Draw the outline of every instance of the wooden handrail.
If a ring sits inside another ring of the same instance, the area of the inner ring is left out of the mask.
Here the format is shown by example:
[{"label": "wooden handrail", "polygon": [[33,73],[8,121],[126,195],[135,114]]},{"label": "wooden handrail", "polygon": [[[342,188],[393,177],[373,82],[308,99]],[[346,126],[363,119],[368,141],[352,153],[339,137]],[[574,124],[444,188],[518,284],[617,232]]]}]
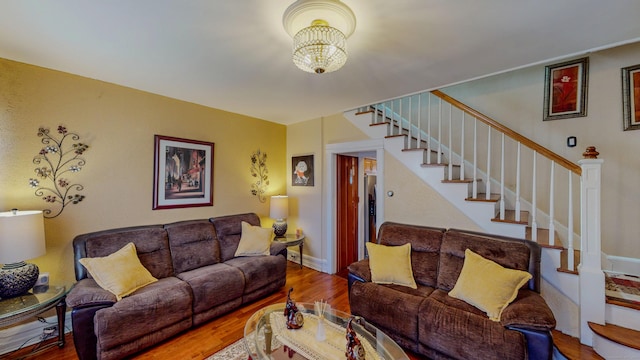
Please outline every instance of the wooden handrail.
[{"label": "wooden handrail", "polygon": [[487,116],[473,109],[438,90],[430,91],[433,95],[442,99],[468,114],[472,115],[477,119],[513,139],[534,150],[538,153],[566,168],[581,177],[581,167],[577,164],[555,153],[533,141],[522,135],[508,128]]}]

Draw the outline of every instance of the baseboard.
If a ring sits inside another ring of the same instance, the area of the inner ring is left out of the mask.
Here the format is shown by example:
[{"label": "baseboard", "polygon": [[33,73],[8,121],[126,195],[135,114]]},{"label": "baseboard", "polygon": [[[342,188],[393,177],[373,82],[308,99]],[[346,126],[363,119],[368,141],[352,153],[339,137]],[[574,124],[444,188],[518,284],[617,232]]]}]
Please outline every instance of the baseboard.
[{"label": "baseboard", "polygon": [[610,255],[606,255],[606,263],[603,263],[603,270],[607,270],[610,271],[624,274],[640,276],[640,259]]},{"label": "baseboard", "polygon": [[[304,254],[303,255],[303,263],[304,267],[308,267],[315,270],[322,272],[329,272],[324,270],[324,268],[326,261]],[[298,251],[292,250],[292,248],[287,248],[287,258],[288,260],[298,264],[300,263],[300,255]]]},{"label": "baseboard", "polygon": [[[0,355],[8,353],[37,343],[41,341],[44,328],[57,325],[57,316],[54,315],[49,317],[44,318],[45,322],[38,321],[38,320],[14,326],[0,329]],[[65,327],[64,332],[65,334],[71,332],[71,313],[67,312],[65,315]]]}]

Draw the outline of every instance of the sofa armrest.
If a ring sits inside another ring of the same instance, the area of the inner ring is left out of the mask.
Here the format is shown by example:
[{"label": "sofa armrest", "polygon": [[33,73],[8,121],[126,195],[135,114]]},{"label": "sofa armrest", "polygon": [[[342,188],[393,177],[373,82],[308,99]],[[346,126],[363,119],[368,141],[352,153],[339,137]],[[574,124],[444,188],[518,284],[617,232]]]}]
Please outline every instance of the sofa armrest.
[{"label": "sofa armrest", "polygon": [[66,300],[67,305],[73,308],[86,307],[97,305],[104,307],[105,304],[115,304],[117,300],[115,295],[99,286],[94,279],[89,279],[85,278],[76,283],[72,289],[67,295]]},{"label": "sofa armrest", "polygon": [[270,246],[270,254],[275,256],[276,255],[283,255],[286,260],[287,256],[287,248],[286,244],[278,242],[272,242]]},{"label": "sofa armrest", "polygon": [[371,282],[371,274],[369,264],[369,259],[365,259],[353,263],[348,266],[349,273],[354,275],[359,278],[364,282]]},{"label": "sofa armrest", "polygon": [[348,291],[350,295],[351,289],[353,283],[357,281],[362,282],[371,282],[371,275],[369,265],[369,259],[365,259],[354,263],[348,266],[349,273],[348,274]]},{"label": "sofa armrest", "polygon": [[501,324],[506,327],[514,327],[524,329],[544,331],[550,331],[554,329],[556,325],[556,321],[552,312],[541,295],[533,291],[526,289],[521,289],[517,298],[503,310],[500,320]]}]

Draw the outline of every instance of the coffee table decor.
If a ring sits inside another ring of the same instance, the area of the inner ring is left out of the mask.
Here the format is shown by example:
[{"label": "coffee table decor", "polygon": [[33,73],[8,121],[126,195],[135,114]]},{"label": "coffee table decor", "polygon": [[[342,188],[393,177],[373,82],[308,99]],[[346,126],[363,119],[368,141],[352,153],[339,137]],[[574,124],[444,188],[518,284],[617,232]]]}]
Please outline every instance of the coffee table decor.
[{"label": "coffee table decor", "polygon": [[[345,328],[339,325],[329,321],[325,322],[325,341],[316,341],[316,333],[320,319],[317,315],[305,312],[306,326],[298,329],[288,329],[284,318],[280,313],[272,312],[269,317],[274,337],[280,343],[292,349],[297,353],[310,360],[330,360],[343,359],[347,358],[346,353],[347,344]],[[382,358],[377,356],[376,351],[370,343],[364,341],[361,342],[365,353],[370,354],[369,360],[377,360]]]},{"label": "coffee table decor", "polygon": [[298,309],[295,303],[291,298],[291,292],[294,290],[291,287],[287,296],[287,300],[284,312],[284,315],[286,319],[286,324],[288,329],[297,329],[301,328],[304,324],[304,317],[302,313]]}]

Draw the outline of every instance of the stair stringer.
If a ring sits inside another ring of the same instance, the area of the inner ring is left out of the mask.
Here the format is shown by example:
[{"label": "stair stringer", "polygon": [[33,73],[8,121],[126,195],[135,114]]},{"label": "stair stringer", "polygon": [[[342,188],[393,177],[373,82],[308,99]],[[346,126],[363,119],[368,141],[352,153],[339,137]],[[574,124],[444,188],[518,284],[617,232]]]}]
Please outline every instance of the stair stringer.
[{"label": "stair stringer", "polygon": [[496,222],[491,221],[495,214],[495,204],[483,202],[470,202],[465,200],[469,194],[469,184],[465,183],[443,183],[444,173],[441,167],[421,167],[423,153],[419,151],[413,152],[403,152],[404,137],[392,137],[384,139],[384,149],[437,192],[475,223],[485,232],[505,235],[520,238],[524,238],[525,232],[525,226],[520,224]]}]

